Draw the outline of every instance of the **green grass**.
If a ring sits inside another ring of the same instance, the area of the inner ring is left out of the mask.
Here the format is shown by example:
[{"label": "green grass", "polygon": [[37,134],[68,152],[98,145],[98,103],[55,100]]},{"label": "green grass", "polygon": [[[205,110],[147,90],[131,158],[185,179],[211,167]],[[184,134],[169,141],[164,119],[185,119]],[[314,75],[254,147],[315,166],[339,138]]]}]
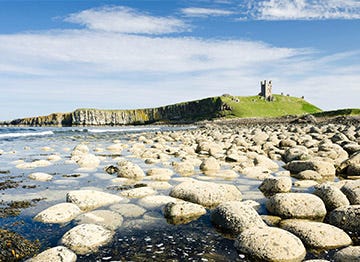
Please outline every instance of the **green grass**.
[{"label": "green grass", "polygon": [[[243,118],[258,117],[276,117],[288,115],[302,115],[304,114],[321,112],[321,109],[305,101],[304,99],[287,96],[278,95],[274,95],[274,101],[270,102],[265,100],[259,96],[237,97],[231,97],[223,96],[221,97],[222,101],[229,105],[232,109],[231,111],[227,111],[223,116],[230,117],[239,117]],[[239,102],[234,101],[234,98],[239,100]]]},{"label": "green grass", "polygon": [[329,117],[351,115],[360,115],[360,109],[350,108],[348,109],[343,109],[327,111],[319,112],[312,114],[316,117]]}]

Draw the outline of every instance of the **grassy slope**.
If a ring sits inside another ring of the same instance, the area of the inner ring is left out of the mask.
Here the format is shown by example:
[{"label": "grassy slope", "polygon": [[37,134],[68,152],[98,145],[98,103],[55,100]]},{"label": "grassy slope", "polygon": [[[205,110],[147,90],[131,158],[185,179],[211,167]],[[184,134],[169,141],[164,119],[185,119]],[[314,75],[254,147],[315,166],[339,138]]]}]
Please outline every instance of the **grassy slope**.
[{"label": "grassy slope", "polygon": [[337,110],[325,111],[312,114],[317,117],[332,117],[336,116],[355,115],[360,115],[360,109],[357,109],[352,108],[348,109],[341,109]]},{"label": "grassy slope", "polygon": [[244,118],[249,117],[275,117],[287,115],[300,115],[310,113],[322,112],[320,111],[322,110],[300,98],[278,95],[274,95],[274,101],[270,102],[266,101],[259,96],[237,97],[241,102],[236,102],[230,97],[221,97],[222,101],[231,106],[232,110],[224,116],[231,117],[240,117]]}]

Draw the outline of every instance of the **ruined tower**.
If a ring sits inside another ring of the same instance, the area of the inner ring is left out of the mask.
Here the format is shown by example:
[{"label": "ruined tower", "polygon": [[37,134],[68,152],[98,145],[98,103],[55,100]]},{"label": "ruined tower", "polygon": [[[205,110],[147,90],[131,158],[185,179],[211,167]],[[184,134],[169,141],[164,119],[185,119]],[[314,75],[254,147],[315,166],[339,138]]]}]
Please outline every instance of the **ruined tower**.
[{"label": "ruined tower", "polygon": [[261,91],[260,96],[264,97],[267,101],[271,101],[272,99],[272,82],[270,79],[269,81],[265,80],[263,81],[261,81]]}]

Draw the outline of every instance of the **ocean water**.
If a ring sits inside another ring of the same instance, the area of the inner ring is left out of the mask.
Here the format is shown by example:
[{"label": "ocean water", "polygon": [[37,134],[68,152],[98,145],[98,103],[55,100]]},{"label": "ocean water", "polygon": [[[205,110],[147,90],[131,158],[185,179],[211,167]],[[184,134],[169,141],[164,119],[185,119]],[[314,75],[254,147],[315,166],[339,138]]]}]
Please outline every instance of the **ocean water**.
[{"label": "ocean water", "polygon": [[[0,190],[0,207],[4,207],[13,201],[29,201],[32,205],[26,208],[20,209],[18,215],[0,218],[0,228],[15,232],[32,241],[38,240],[41,245],[41,251],[58,245],[61,238],[67,231],[76,225],[74,221],[64,224],[45,224],[34,221],[33,217],[43,210],[57,203],[62,203],[66,201],[66,193],[71,190],[86,189],[100,190],[119,195],[119,188],[122,184],[114,182],[114,175],[109,175],[103,169],[110,165],[116,165],[119,157],[127,159],[141,166],[145,171],[151,168],[158,167],[172,168],[169,163],[180,160],[172,155],[165,166],[161,163],[149,165],[144,163],[144,159],[133,157],[129,149],[122,150],[121,155],[105,150],[116,140],[131,147],[134,143],[139,142],[140,137],[154,138],[163,132],[194,130],[197,126],[180,126],[176,127],[160,126],[137,126],[135,127],[107,128],[12,128],[4,127],[0,129],[0,182],[11,181],[12,187]],[[142,216],[135,218],[124,218],[123,224],[116,232],[113,241],[93,254],[78,256],[78,261],[250,261],[247,257],[237,252],[234,247],[234,239],[230,236],[223,234],[211,225],[209,212],[197,220],[181,225],[173,225],[164,218],[161,207],[152,208],[146,206],[146,211]],[[81,143],[85,143],[92,153],[102,158],[100,166],[95,170],[81,170],[77,164],[69,162],[72,148]],[[216,177],[214,181],[233,184],[239,187],[245,199],[251,199],[263,203],[265,199],[257,188],[261,181],[250,179],[242,176],[233,180],[226,180]],[[28,163],[38,160],[45,160],[54,155],[60,156],[60,161],[52,161],[50,166],[27,169],[18,168],[24,163]],[[53,175],[53,180],[46,182],[30,180],[27,175],[34,172],[45,172]],[[169,183],[173,186],[180,183],[181,176],[175,173]],[[208,178],[197,169],[193,178],[203,180]],[[159,195],[169,195],[169,189],[157,189]],[[130,199],[129,203],[141,206],[139,199]],[[179,145],[174,142],[169,142],[169,146],[175,147]],[[151,143],[145,147],[152,147]],[[314,257],[311,253],[308,257]],[[104,151],[95,150],[100,148]]]}]

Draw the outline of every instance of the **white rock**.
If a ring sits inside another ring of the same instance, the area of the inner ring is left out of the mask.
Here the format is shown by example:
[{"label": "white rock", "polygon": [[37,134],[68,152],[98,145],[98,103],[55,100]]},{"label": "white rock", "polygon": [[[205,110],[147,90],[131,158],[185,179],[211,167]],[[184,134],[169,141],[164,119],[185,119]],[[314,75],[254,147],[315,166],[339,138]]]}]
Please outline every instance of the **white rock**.
[{"label": "white rock", "polygon": [[118,174],[119,177],[122,177],[136,179],[141,179],[145,176],[144,172],[138,165],[126,160],[125,160],[118,162],[119,169]]},{"label": "white rock", "polygon": [[326,214],[326,209],[324,204],[322,200],[318,197],[314,195],[307,193],[278,193],[268,199],[266,203],[266,207],[271,214],[279,216],[283,218],[299,218],[318,219],[322,219]]},{"label": "white rock", "polygon": [[125,197],[132,198],[140,198],[151,195],[154,195],[158,192],[150,187],[138,187],[140,188],[136,188],[122,191],[120,194]]},{"label": "white rock", "polygon": [[360,246],[351,246],[342,249],[334,254],[334,261],[337,262],[359,262],[360,260]]},{"label": "white rock", "polygon": [[44,210],[34,217],[34,220],[39,221],[45,223],[65,223],[70,221],[76,217],[82,212],[78,206],[74,204],[70,203],[61,203],[50,207]]},{"label": "white rock", "polygon": [[113,211],[107,210],[95,210],[90,212],[79,215],[76,219],[77,223],[80,224],[94,224],[102,226],[110,230],[114,230],[118,228],[122,225],[123,219],[121,215],[120,214]]},{"label": "white rock", "polygon": [[58,246],[51,248],[44,251],[37,255],[37,256],[26,261],[30,262],[74,262],[78,259],[77,258],[76,254],[69,249],[63,246]]},{"label": "white rock", "polygon": [[266,226],[262,219],[256,211],[250,206],[245,204],[240,201],[230,201],[228,202],[223,202],[212,211],[211,216],[211,221],[224,231],[234,234],[238,234],[251,227],[257,227]]},{"label": "white rock", "polygon": [[17,165],[16,166],[17,168],[22,169],[31,169],[39,167],[44,167],[52,165],[52,163],[46,160],[35,160],[37,161],[29,162],[24,162]]},{"label": "white rock", "polygon": [[326,183],[320,185],[315,187],[315,191],[313,193],[322,199],[328,211],[330,211],[339,207],[344,206],[350,205],[350,203],[345,194],[341,192],[341,190],[337,187],[333,185]]},{"label": "white rock", "polygon": [[76,191],[71,191],[67,193],[66,197],[67,201],[76,204],[82,211],[87,211],[98,208],[98,207],[105,206],[116,203],[120,202],[124,199],[121,197],[116,195],[94,190],[74,190]]},{"label": "white rock", "polygon": [[264,193],[266,195],[270,195],[278,193],[285,193],[290,191],[292,186],[292,182],[291,178],[287,177],[269,177],[264,179],[264,180],[259,187],[260,191]]},{"label": "white rock", "polygon": [[281,221],[280,227],[294,234],[299,237],[306,246],[316,249],[327,250],[351,245],[352,241],[350,237],[342,230],[334,226],[327,224],[319,222],[310,221],[295,219],[290,219]]},{"label": "white rock", "polygon": [[149,176],[156,176],[158,175],[171,176],[173,175],[173,171],[171,169],[163,168],[151,168],[153,169],[149,169],[146,174]]},{"label": "white rock", "polygon": [[85,155],[81,155],[77,161],[77,163],[81,168],[92,169],[96,168],[98,167],[100,163],[100,159],[95,156],[96,155],[90,154],[83,154]]},{"label": "white rock", "polygon": [[164,210],[164,216],[168,218],[175,218],[179,219],[183,218],[187,219],[189,218],[201,216],[201,215],[206,214],[206,210],[203,206],[196,204],[184,201],[179,201],[181,202],[171,202],[165,205]]},{"label": "white rock", "polygon": [[317,160],[295,160],[297,161],[292,161],[285,165],[284,168],[295,174],[306,170],[312,170],[317,172],[323,176],[330,177],[335,175],[336,171],[334,165],[328,162]]},{"label": "white rock", "polygon": [[301,261],[305,258],[306,252],[305,248],[300,239],[291,233],[281,229],[273,227],[253,227],[246,230],[239,235],[235,242],[235,246],[238,252],[248,254],[253,258],[262,261],[271,261],[294,262]]},{"label": "white rock", "polygon": [[92,224],[82,224],[73,228],[64,234],[61,240],[61,243],[68,247],[76,253],[82,255],[95,252],[99,249],[98,248],[109,243],[112,239],[114,233],[111,231],[101,226]]},{"label": "white rock", "polygon": [[152,196],[147,196],[143,198],[141,198],[138,202],[138,204],[144,207],[149,209],[154,208],[160,207],[165,205],[170,202],[174,202],[181,201],[173,197],[162,195],[154,195]]},{"label": "white rock", "polygon": [[202,205],[206,207],[214,207],[225,201],[230,201],[235,200],[239,201],[242,199],[242,195],[236,186],[228,184],[221,184],[209,182],[195,181],[187,181],[189,182],[184,182],[171,189],[170,196],[182,199],[191,202]]},{"label": "white rock", "polygon": [[220,166],[219,162],[215,158],[211,157],[208,158],[203,160],[200,166],[200,169],[203,171],[215,171],[220,170]]},{"label": "white rock", "polygon": [[40,172],[36,172],[34,173],[30,173],[28,177],[33,180],[41,181],[43,182],[52,180],[53,176],[49,174]]},{"label": "white rock", "polygon": [[54,161],[55,162],[61,160],[61,157],[58,155],[50,155],[50,157],[49,155],[47,159],[50,161]]},{"label": "white rock", "polygon": [[124,217],[126,217],[133,218],[142,216],[146,211],[146,209],[134,204],[115,204],[111,206],[110,205],[110,209],[118,213]]}]

